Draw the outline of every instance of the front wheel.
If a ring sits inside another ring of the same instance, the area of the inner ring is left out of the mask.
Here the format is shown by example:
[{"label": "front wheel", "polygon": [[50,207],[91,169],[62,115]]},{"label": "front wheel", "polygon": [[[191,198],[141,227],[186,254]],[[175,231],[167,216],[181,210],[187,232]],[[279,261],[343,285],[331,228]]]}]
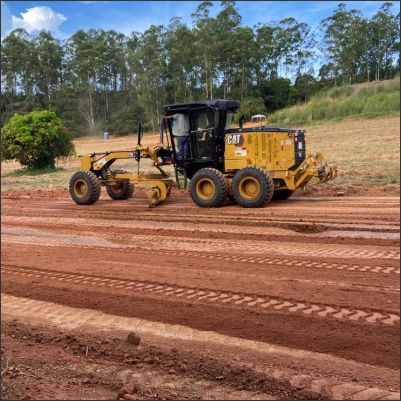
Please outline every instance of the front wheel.
[{"label": "front wheel", "polygon": [[219,170],[212,168],[205,168],[198,171],[192,178],[190,182],[190,193],[193,200],[199,207],[218,207],[222,205],[228,193],[228,188],[227,181],[223,174]]},{"label": "front wheel", "polygon": [[268,172],[260,167],[252,166],[248,166],[238,171],[234,176],[232,182],[232,192],[235,200],[241,207],[254,208],[261,207],[271,201],[274,191],[274,183],[272,178]]},{"label": "front wheel", "polygon": [[95,203],[99,199],[101,191],[101,186],[99,180],[95,174],[90,171],[86,171],[82,170],[77,172],[71,177],[69,185],[69,191],[72,198],[77,204],[82,205],[89,205]]}]

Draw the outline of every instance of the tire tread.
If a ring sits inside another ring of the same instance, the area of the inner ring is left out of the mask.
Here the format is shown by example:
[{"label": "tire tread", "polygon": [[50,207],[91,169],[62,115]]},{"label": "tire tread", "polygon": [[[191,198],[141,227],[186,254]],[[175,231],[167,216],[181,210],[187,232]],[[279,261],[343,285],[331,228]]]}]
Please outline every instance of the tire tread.
[{"label": "tire tread", "polygon": [[[208,167],[200,170],[192,177],[190,185],[190,192],[192,200],[200,207],[219,207],[223,204],[225,200],[228,195],[228,186],[227,181],[223,173],[215,168]],[[216,178],[218,185],[216,185],[217,195],[212,202],[207,201],[207,204],[201,200],[197,198],[195,187],[197,178],[201,175],[206,173],[209,178]]]},{"label": "tire tread", "polygon": [[[116,194],[109,185],[106,185],[106,190],[110,198],[114,200],[125,200],[129,199],[132,195],[134,191],[135,187],[133,184],[128,181],[128,183],[126,187],[124,192]],[[113,174],[122,174],[127,173],[127,171],[122,169],[118,169],[113,171]]]},{"label": "tire tread", "polygon": [[[101,191],[101,186],[99,181],[96,175],[91,171],[81,170],[75,173],[74,173],[70,180],[69,184],[69,188],[70,194],[72,198],[77,204],[84,205],[90,205],[94,203],[99,199]],[[78,178],[85,179],[89,185],[89,198],[83,200],[75,196],[74,189],[73,191],[74,185],[74,181]]]},{"label": "tire tread", "polygon": [[[232,192],[235,200],[240,206],[249,208],[253,208],[262,207],[271,201],[274,194],[274,182],[270,174],[264,169],[258,166],[250,165],[239,170],[234,176],[232,184]],[[256,200],[246,200],[241,197],[237,188],[237,181],[241,175],[245,175],[248,170],[250,175],[256,171],[265,181],[265,185],[262,185],[262,195]]]}]

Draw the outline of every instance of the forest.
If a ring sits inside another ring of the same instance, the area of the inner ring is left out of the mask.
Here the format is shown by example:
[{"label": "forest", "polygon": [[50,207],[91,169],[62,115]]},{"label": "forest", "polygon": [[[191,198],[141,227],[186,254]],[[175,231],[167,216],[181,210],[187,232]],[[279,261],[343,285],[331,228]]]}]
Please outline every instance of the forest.
[{"label": "forest", "polygon": [[100,133],[106,130],[115,135],[124,135],[135,132],[137,122],[141,121],[146,131],[157,131],[164,104],[194,100],[220,98],[241,100],[243,114],[248,118],[252,113],[261,112],[271,113],[282,108],[305,102],[317,92],[330,87],[392,78],[399,73],[400,15],[392,13],[392,3],[386,2],[368,19],[358,10],[339,4],[330,16],[322,20],[316,29],[294,18],[286,18],[276,22],[260,23],[251,27],[243,25],[235,1],[222,1],[220,10],[216,16],[211,16],[211,2],[206,1],[199,4],[192,16],[192,22],[190,26],[177,17],[172,19],[167,26],[151,26],[142,33],[133,31],[130,36],[111,30],[79,30],[62,43],[45,30],[32,36],[22,29],[13,30],[1,41],[1,126],[16,113],[24,114],[36,109],[54,111],[63,121],[68,132],[75,137]]}]

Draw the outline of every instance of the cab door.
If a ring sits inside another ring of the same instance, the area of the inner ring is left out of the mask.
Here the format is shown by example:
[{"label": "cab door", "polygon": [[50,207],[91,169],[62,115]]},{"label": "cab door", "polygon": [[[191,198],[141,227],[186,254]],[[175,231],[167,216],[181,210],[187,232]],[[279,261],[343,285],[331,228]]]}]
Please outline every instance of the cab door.
[{"label": "cab door", "polygon": [[191,146],[193,151],[193,158],[198,161],[206,162],[215,161],[216,159],[216,133],[213,110],[210,108],[197,108],[189,111],[189,117]]}]

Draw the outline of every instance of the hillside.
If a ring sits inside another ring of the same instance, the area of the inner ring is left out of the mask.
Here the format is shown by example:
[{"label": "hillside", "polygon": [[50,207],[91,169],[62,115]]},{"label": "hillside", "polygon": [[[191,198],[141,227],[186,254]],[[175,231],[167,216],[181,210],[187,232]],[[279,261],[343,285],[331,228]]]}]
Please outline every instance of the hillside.
[{"label": "hillside", "polygon": [[359,118],[390,117],[399,116],[400,108],[400,77],[391,80],[336,87],[321,92],[311,98],[306,104],[298,105],[283,109],[276,112],[268,117],[268,123],[284,125],[311,124],[319,123],[333,120],[337,121],[350,118]]}]

